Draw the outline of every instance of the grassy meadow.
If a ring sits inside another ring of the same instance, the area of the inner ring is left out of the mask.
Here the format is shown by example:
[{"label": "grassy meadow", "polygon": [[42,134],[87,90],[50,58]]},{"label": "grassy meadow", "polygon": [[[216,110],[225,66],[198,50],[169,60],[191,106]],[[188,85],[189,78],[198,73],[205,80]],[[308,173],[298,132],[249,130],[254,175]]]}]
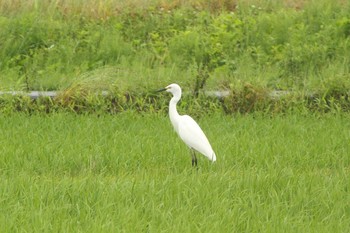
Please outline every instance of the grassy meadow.
[{"label": "grassy meadow", "polygon": [[350,149],[349,115],[292,115],[269,117],[249,115],[225,116],[221,114],[214,114],[198,118],[218,157],[218,161],[212,165],[204,156],[199,156],[199,169],[192,168],[188,149],[177,137],[167,117],[160,114],[139,114],[126,112],[116,115],[78,115],[67,113],[28,116],[21,113],[0,117],[0,176],[2,181],[0,185],[0,223],[3,232],[293,232],[349,232],[350,212],[350,161],[348,153]]},{"label": "grassy meadow", "polygon": [[[33,100],[26,96],[0,95],[0,232],[303,232],[350,232],[350,100],[350,3],[340,0],[290,0],[272,1],[250,0],[176,0],[131,0],[65,1],[39,0],[17,1],[0,0],[0,91],[58,90],[57,98],[40,98]],[[167,116],[169,95],[155,95],[154,90],[175,82],[183,86],[184,94],[179,106],[179,112],[189,114],[197,120],[207,135],[217,155],[217,162],[213,164],[200,155],[198,169],[192,168],[189,150],[174,132]],[[229,94],[221,99],[206,94],[214,90],[224,90]]]}]

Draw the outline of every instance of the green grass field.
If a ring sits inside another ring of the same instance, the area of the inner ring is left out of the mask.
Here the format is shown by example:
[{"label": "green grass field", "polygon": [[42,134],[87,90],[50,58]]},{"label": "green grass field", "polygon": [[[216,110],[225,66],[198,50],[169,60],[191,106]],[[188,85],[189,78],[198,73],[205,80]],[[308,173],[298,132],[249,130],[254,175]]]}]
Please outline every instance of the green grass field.
[{"label": "green grass field", "polygon": [[[0,91],[17,90],[55,90],[62,91],[55,99],[43,98],[32,100],[28,97],[0,96],[0,232],[196,232],[298,232],[350,232],[350,103],[350,13],[350,2],[341,0],[290,0],[272,1],[250,0],[190,0],[186,1],[154,0],[150,1],[130,0],[44,1],[40,0],[12,1],[0,0]],[[212,164],[203,156],[199,156],[199,168],[192,168],[189,150],[173,131],[166,113],[169,96],[155,96],[154,90],[175,82],[182,86],[185,94],[179,112],[189,113],[196,118],[206,133],[217,155],[217,162]],[[205,95],[205,91],[225,90],[230,94],[221,100]],[[269,94],[276,90],[286,94],[278,97]],[[108,96],[100,96],[101,91],[110,91]]]},{"label": "green grass field", "polygon": [[13,114],[0,117],[0,210],[1,232],[350,232],[350,163],[349,159],[350,143],[350,118],[348,114],[328,115],[304,115],[292,114],[285,116],[266,117],[257,115],[236,116],[210,115],[197,119],[209,138],[218,158],[217,163],[212,164],[202,156],[199,157],[199,169],[192,169],[188,148],[177,138],[167,117],[161,114],[137,114],[125,112],[117,115],[77,115],[64,113],[45,115],[35,115]]}]

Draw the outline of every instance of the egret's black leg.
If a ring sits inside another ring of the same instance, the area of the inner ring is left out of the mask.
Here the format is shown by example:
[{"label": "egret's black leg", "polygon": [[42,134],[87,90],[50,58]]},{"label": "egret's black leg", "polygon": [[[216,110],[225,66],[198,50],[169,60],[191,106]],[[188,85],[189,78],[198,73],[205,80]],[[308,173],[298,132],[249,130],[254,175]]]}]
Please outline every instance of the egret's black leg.
[{"label": "egret's black leg", "polygon": [[192,162],[192,166],[196,166],[197,168],[197,159],[195,153],[195,152],[192,148],[191,150]]}]

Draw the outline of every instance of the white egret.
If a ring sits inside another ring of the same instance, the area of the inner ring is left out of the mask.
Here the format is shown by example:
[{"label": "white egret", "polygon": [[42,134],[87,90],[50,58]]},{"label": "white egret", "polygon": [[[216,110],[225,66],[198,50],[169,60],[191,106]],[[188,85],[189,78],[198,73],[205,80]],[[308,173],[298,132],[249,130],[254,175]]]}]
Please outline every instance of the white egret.
[{"label": "white egret", "polygon": [[191,150],[192,160],[192,166],[197,166],[197,158],[195,152],[195,150],[206,156],[212,162],[216,161],[216,156],[207,138],[202,130],[193,118],[187,115],[179,115],[176,106],[181,97],[182,92],[180,86],[176,84],[171,84],[166,87],[158,91],[166,91],[172,93],[173,96],[170,101],[169,106],[169,116],[172,124],[175,130],[179,136]]}]

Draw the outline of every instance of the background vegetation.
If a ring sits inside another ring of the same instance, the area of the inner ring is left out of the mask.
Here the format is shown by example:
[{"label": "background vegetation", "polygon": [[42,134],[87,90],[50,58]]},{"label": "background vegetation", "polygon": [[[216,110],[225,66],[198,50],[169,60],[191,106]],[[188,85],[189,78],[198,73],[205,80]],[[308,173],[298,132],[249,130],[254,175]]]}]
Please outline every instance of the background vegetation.
[{"label": "background vegetation", "polygon": [[204,1],[198,0],[180,1],[113,1],[51,1],[32,0],[28,1],[0,1],[0,81],[0,88],[4,90],[62,90],[85,79],[102,89],[112,88],[120,93],[131,90],[144,91],[160,87],[171,82],[176,82],[194,92],[203,89],[239,89],[247,83],[259,88],[285,90],[323,94],[333,92],[347,97],[350,84],[349,70],[350,64],[350,4],[346,1],[323,0],[319,1],[230,1],[222,0]]}]

